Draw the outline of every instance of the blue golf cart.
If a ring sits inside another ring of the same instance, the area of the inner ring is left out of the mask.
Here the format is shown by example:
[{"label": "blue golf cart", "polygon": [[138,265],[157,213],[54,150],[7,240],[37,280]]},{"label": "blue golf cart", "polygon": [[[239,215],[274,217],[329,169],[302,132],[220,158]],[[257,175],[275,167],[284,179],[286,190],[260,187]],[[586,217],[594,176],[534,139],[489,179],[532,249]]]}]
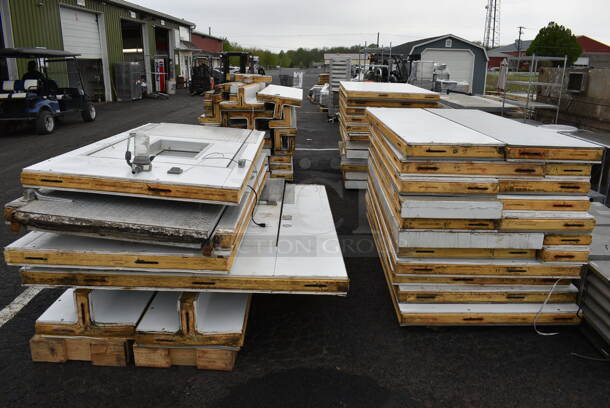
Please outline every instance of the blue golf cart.
[{"label": "blue golf cart", "polygon": [[67,51],[32,48],[5,48],[0,50],[0,58],[15,58],[21,60],[27,60],[27,67],[27,71],[20,80],[3,80],[0,92],[0,121],[4,122],[19,121],[34,121],[36,130],[40,134],[49,134],[54,131],[57,118],[70,114],[80,114],[85,122],[90,122],[96,119],[96,110],[85,93],[76,58],[80,54],[75,54]]}]

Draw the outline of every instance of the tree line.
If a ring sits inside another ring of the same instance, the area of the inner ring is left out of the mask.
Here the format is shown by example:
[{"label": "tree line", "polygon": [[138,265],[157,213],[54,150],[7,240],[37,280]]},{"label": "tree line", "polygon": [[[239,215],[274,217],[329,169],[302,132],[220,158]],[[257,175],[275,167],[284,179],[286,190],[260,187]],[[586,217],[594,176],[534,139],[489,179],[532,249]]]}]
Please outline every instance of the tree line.
[{"label": "tree line", "polygon": [[277,53],[260,48],[244,47],[235,42],[225,40],[224,45],[224,51],[237,51],[248,52],[252,55],[257,55],[260,59],[259,63],[264,66],[269,67],[281,66],[282,67],[309,68],[316,62],[323,62],[325,53],[358,53],[362,47],[358,45],[354,45],[349,47],[328,47],[307,49],[301,47],[295,50],[282,50]]}]

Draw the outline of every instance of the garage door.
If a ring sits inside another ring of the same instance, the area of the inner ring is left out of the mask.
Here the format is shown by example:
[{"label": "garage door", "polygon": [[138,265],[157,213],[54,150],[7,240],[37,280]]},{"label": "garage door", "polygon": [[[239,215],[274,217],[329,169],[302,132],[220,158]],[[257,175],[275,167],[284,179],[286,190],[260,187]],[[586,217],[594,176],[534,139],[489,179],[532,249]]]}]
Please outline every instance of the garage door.
[{"label": "garage door", "polygon": [[425,61],[433,61],[446,64],[449,70],[451,80],[461,81],[465,81],[469,83],[472,90],[473,75],[474,73],[474,55],[469,50],[461,49],[425,49],[422,53],[421,59]]},{"label": "garage door", "polygon": [[91,59],[102,59],[102,51],[100,35],[100,31],[98,25],[98,19],[96,14],[69,8],[60,8],[61,22],[64,50],[81,54],[80,58]]}]

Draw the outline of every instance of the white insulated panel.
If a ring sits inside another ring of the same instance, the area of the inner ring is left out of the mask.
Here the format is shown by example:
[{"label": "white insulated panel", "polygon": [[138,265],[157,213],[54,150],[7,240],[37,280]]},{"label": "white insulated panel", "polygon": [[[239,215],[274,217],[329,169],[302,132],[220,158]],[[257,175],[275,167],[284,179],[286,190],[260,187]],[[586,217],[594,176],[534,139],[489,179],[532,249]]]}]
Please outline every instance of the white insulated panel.
[{"label": "white insulated panel", "polygon": [[131,325],[135,326],[145,310],[154,293],[149,291],[101,290],[92,290],[89,295],[90,308],[91,318],[94,323],[100,325]]},{"label": "white insulated panel", "polygon": [[74,289],[71,288],[65,291],[36,321],[38,323],[61,324],[75,324],[77,321],[77,315],[74,294]]},{"label": "white insulated panel", "polygon": [[457,145],[464,146],[468,145],[487,146],[504,146],[503,142],[445,119],[426,110],[417,108],[411,109],[379,108],[368,107],[367,111],[385,125],[407,144],[412,145]]},{"label": "white insulated panel", "polygon": [[415,94],[428,95],[440,95],[436,92],[432,91],[409,84],[403,83],[393,83],[371,82],[341,81],[340,86],[348,92],[368,92],[376,94],[377,93],[387,93],[411,95]]},{"label": "white insulated panel", "polygon": [[450,232],[440,231],[402,230],[399,233],[399,246],[405,248],[476,248],[499,249],[541,249],[543,245],[544,233],[511,233],[489,232],[474,232],[468,231],[460,232],[454,231]]},{"label": "white insulated panel", "polygon": [[[81,253],[98,254],[156,256],[179,256],[185,258],[198,258],[203,257],[200,249],[158,245],[105,239],[53,233],[33,231],[7,246],[6,250],[15,249],[30,251],[40,250],[54,252],[70,253],[76,255]],[[165,269],[155,268],[148,264],[148,267],[138,268],[125,268],[133,270],[160,271],[170,271]],[[82,266],[69,265],[45,265],[54,268],[82,268]],[[101,266],[88,268],[105,270],[113,268]],[[216,271],[216,274],[226,274],[226,271]]]},{"label": "white insulated panel", "polygon": [[182,292],[166,291],[162,292],[157,292],[153,300],[136,328],[136,332],[177,333],[180,329],[179,300],[181,296]]},{"label": "white insulated panel", "polygon": [[552,286],[554,285],[484,285],[436,284],[421,284],[396,284],[399,288],[400,292],[409,292],[413,293],[425,291],[436,292],[448,292],[467,293],[471,292],[475,293],[480,292],[497,292],[501,293],[506,292],[549,292],[553,288],[554,293],[578,293],[578,288],[572,284]]},{"label": "white insulated panel", "polygon": [[[143,182],[237,190],[241,188],[263,141],[265,132],[238,129],[176,124],[163,123],[159,124],[147,124],[38,163],[23,169],[27,172],[101,178],[109,180]],[[125,161],[125,152],[130,144],[133,151],[133,139],[128,135],[132,132],[142,132],[149,136],[151,145],[182,145],[197,146],[193,154],[186,157],[176,154],[160,154],[152,161],[152,170],[133,174]],[[167,174],[172,167],[179,167],[184,171],[180,174]],[[245,167],[239,167],[237,161],[243,158],[246,162]]]},{"label": "white insulated panel", "polygon": [[291,87],[276,85],[271,84],[260,91],[258,93],[259,96],[277,97],[294,100],[299,102],[298,105],[302,102],[303,96],[303,89]]},{"label": "white insulated panel", "polygon": [[495,139],[509,146],[538,147],[573,148],[602,148],[599,145],[566,135],[546,130],[510,119],[502,117],[478,110],[466,109],[425,109],[438,116],[459,124]]},{"label": "white insulated panel", "polygon": [[494,198],[477,198],[432,196],[401,196],[401,217],[406,218],[456,219],[498,219],[502,218],[502,210],[503,206],[502,202]]},{"label": "white insulated panel", "polygon": [[357,189],[366,190],[367,188],[367,183],[366,181],[358,180],[345,180],[344,183],[344,188],[347,189]]},{"label": "white insulated panel", "polygon": [[[424,314],[431,313],[454,314],[474,313],[493,314],[499,313],[504,314],[534,314],[540,311],[542,304],[536,303],[487,304],[440,304],[428,303],[424,304],[410,303],[399,303],[400,312],[404,314]],[[556,304],[548,303],[542,309],[542,313],[576,313],[579,309],[576,304],[568,303],[560,303]]]},{"label": "white insulated panel", "polygon": [[223,293],[207,292],[205,293],[200,293],[195,303],[196,321],[196,329],[198,333],[205,334],[238,333],[244,332],[245,320],[249,304],[250,294],[236,293]]}]

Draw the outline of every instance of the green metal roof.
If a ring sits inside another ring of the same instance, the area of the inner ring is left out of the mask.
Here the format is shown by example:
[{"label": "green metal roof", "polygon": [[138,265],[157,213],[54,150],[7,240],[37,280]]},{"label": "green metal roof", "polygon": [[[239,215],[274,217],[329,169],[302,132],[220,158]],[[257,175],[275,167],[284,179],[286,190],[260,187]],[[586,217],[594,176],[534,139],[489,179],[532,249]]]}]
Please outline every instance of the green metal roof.
[{"label": "green metal roof", "polygon": [[106,0],[107,3],[113,3],[133,10],[137,10],[161,17],[181,24],[190,26],[195,28],[196,24],[195,23],[167,14],[145,7],[139,5],[134,3],[123,0]]}]

